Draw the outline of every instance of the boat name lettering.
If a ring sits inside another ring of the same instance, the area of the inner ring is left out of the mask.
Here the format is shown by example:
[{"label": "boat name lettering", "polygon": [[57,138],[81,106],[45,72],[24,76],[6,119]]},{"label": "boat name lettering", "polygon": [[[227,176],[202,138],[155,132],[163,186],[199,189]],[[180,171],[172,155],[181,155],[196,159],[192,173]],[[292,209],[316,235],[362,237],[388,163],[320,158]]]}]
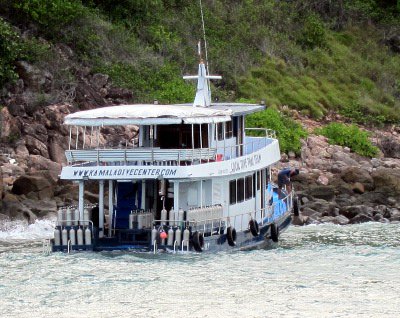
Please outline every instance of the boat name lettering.
[{"label": "boat name lettering", "polygon": [[103,169],[80,169],[74,171],[74,177],[102,177],[104,176],[109,177],[116,176],[120,177],[139,176],[160,176],[158,175],[167,176],[172,176],[176,175],[177,169],[170,169],[148,168],[133,168],[129,169],[123,168],[113,168]]},{"label": "boat name lettering", "polygon": [[235,161],[231,163],[231,173],[237,172],[251,167],[260,163],[261,161],[261,154],[253,154],[255,155],[249,157],[238,160]]}]

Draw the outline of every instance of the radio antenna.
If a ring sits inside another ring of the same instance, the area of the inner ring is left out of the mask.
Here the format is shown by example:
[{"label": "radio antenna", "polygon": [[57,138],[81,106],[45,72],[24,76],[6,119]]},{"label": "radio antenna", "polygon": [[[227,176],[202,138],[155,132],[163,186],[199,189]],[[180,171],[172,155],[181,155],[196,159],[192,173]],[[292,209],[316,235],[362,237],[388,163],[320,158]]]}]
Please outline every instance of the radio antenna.
[{"label": "radio antenna", "polygon": [[205,49],[205,55],[206,65],[206,69],[207,75],[211,74],[209,72],[208,58],[207,45],[205,29],[204,16],[202,4],[202,0],[199,0],[201,13],[202,25],[203,36]]}]

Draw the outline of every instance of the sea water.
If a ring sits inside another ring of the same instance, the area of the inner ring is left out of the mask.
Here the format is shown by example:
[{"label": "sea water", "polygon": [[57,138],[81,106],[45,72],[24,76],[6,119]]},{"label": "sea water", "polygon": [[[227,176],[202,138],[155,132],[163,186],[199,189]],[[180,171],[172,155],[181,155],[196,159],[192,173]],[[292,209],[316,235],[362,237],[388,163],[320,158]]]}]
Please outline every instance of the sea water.
[{"label": "sea water", "polygon": [[280,242],[275,248],[264,250],[226,252],[214,254],[173,254],[93,253],[54,253],[46,256],[42,251],[42,240],[52,236],[54,222],[43,220],[30,225],[17,222],[7,223],[0,228],[0,317],[199,317],[400,317],[400,225],[374,223],[346,226],[327,225],[292,227],[282,235]]}]

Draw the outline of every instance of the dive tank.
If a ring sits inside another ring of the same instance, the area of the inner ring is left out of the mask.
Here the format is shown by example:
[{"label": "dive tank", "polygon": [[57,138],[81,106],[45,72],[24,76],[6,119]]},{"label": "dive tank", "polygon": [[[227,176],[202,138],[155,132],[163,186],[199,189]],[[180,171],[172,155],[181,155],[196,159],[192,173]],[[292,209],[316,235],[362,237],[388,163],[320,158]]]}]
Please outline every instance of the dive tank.
[{"label": "dive tank", "polygon": [[169,246],[173,246],[174,240],[173,241],[174,235],[174,231],[171,226],[169,230],[168,229],[168,234],[167,245]]},{"label": "dive tank", "polygon": [[167,222],[167,211],[164,207],[161,212],[161,223],[162,225],[166,225],[167,224],[166,220]]},{"label": "dive tank", "polygon": [[89,210],[85,208],[84,210],[83,219],[84,223],[83,224],[87,226],[89,224],[88,220],[89,222]]},{"label": "dive tank", "polygon": [[59,228],[56,227],[54,231],[54,245],[56,246],[60,246],[61,244],[60,236],[60,232]]},{"label": "dive tank", "polygon": [[189,245],[190,233],[189,229],[187,228],[186,228],[183,233],[183,244],[185,247]]},{"label": "dive tank", "polygon": [[67,226],[71,226],[72,224],[72,212],[70,208],[68,207],[66,211],[66,224]]},{"label": "dive tank", "polygon": [[154,245],[154,241],[158,240],[157,239],[158,232],[156,228],[154,226],[151,233],[151,245]]},{"label": "dive tank", "polygon": [[178,249],[181,245],[182,239],[182,233],[179,227],[178,227],[175,232],[175,240],[178,247]]},{"label": "dive tank", "polygon": [[63,210],[60,208],[57,213],[57,221],[59,222],[57,222],[59,226],[62,226],[63,225],[62,221],[63,223]]},{"label": "dive tank", "polygon": [[174,226],[175,224],[175,213],[174,208],[173,206],[169,212],[169,224],[170,226]]},{"label": "dive tank", "polygon": [[73,224],[75,225],[79,225],[79,215],[80,217],[79,213],[79,209],[75,209],[74,214],[73,220],[74,218]]},{"label": "dive tank", "polygon": [[68,243],[68,232],[66,228],[64,228],[61,233],[62,241],[62,245],[67,245]]},{"label": "dive tank", "polygon": [[131,213],[129,215],[129,229],[133,229],[134,227],[135,214],[134,214],[132,210]]},{"label": "dive tank", "polygon": [[69,234],[71,245],[71,246],[76,245],[76,232],[74,228],[72,228],[69,230]]},{"label": "dive tank", "polygon": [[181,208],[179,208],[178,213],[178,221],[179,221],[178,225],[181,226],[183,225],[184,217],[184,210]]},{"label": "dive tank", "polygon": [[142,229],[144,225],[144,219],[145,215],[142,213],[141,213],[137,215],[137,219],[138,229]]},{"label": "dive tank", "polygon": [[78,245],[83,245],[83,232],[81,227],[79,227],[77,231],[77,241]]},{"label": "dive tank", "polygon": [[87,228],[86,226],[85,233],[85,245],[91,245],[92,243],[91,235],[91,231],[88,226]]}]

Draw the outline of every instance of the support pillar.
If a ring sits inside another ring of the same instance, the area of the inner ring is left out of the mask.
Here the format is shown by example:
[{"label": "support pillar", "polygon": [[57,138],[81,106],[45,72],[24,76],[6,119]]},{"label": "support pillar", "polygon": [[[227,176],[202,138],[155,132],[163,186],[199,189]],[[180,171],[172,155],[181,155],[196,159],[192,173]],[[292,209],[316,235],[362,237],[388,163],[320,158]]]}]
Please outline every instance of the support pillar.
[{"label": "support pillar", "polygon": [[113,185],[113,180],[109,180],[109,214],[108,225],[109,223],[108,236],[111,237],[112,235],[112,229],[113,211],[113,192],[114,194]]},{"label": "support pillar", "polygon": [[101,239],[104,235],[104,180],[100,180],[99,183],[99,236]]},{"label": "support pillar", "polygon": [[84,220],[84,181],[82,180],[83,181],[79,181],[79,196],[78,200],[79,214],[79,218],[81,222]]}]

